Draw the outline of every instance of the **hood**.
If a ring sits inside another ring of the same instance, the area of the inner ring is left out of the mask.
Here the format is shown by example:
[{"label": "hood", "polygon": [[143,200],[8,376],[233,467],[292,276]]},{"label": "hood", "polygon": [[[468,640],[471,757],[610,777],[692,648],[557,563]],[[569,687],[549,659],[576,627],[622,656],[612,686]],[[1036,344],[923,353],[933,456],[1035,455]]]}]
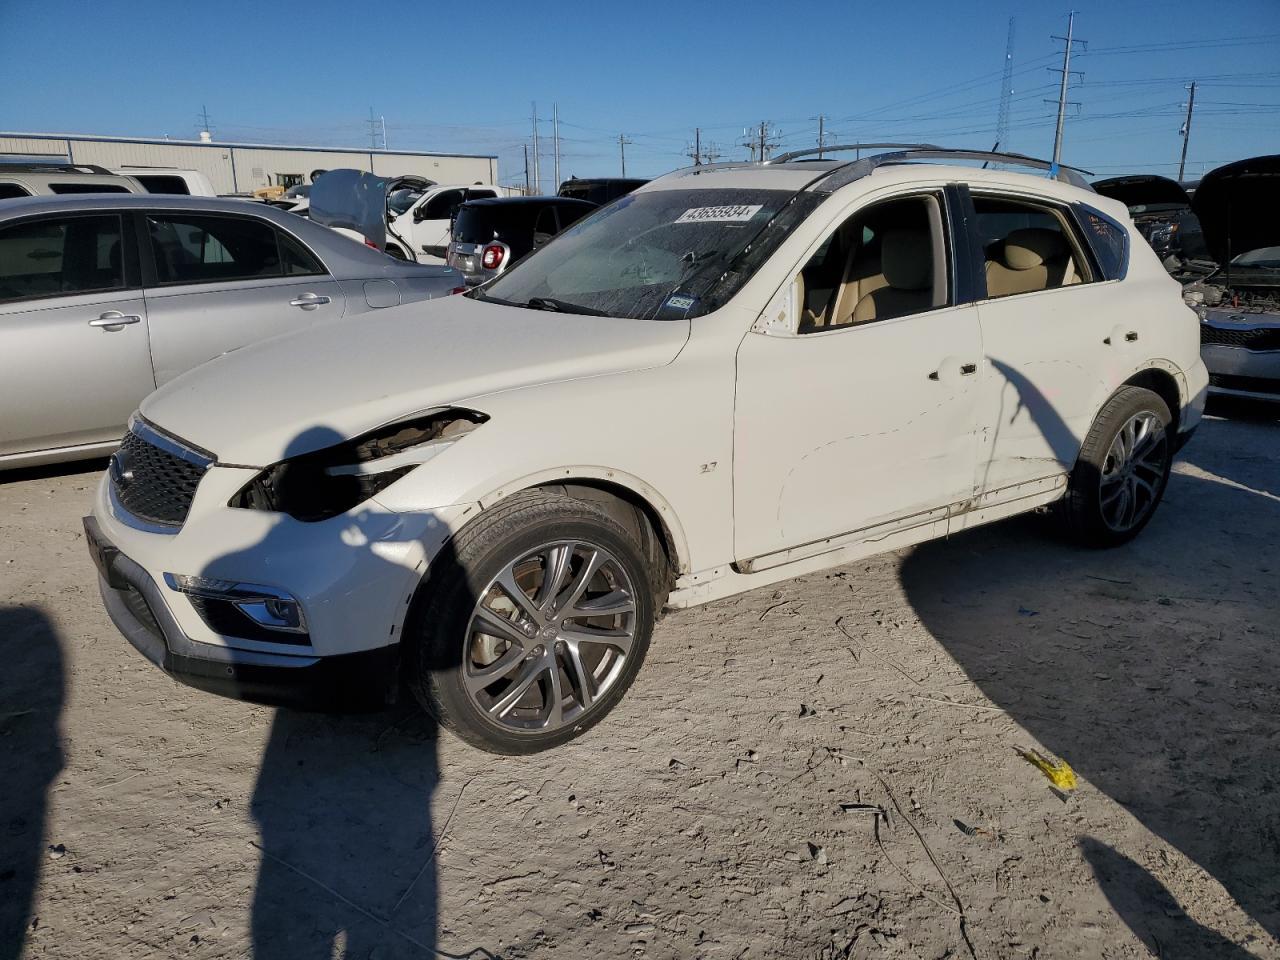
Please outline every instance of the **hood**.
[{"label": "hood", "polygon": [[616,319],[506,307],[457,295],[325,323],[225,354],[170,381],[142,402],[141,415],[165,430],[216,455],[221,463],[260,467],[308,451],[302,436],[352,437],[383,424],[432,407],[468,403],[483,412],[483,395],[537,384],[610,374],[668,364],[678,353],[688,338],[689,322]]},{"label": "hood", "polygon": [[1093,183],[1094,190],[1099,194],[1119,201],[1129,207],[1160,205],[1177,205],[1188,207],[1191,203],[1190,196],[1177,181],[1157,175],[1130,175],[1105,179]]},{"label": "hood", "polygon": [[1195,191],[1192,207],[1200,222],[1208,249],[1216,262],[1225,265],[1234,257],[1253,249],[1280,245],[1280,154],[1238,161],[1215,169],[1203,177]]}]

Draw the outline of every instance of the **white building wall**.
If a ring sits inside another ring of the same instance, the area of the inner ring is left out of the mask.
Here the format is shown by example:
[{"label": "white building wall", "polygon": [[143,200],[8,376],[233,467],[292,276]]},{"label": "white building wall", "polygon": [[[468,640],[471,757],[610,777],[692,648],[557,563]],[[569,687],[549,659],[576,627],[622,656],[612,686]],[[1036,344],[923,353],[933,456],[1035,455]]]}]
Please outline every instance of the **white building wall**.
[{"label": "white building wall", "polygon": [[306,177],[315,169],[353,168],[373,172],[381,176],[418,175],[443,183],[496,183],[497,175],[495,158],[373,151],[335,150],[177,141],[173,142],[114,139],[43,137],[0,134],[0,155],[65,157],[76,163],[94,164],[113,169],[129,166],[165,167],[200,170],[208,177],[218,193],[246,193],[276,183],[276,174],[300,174]]}]

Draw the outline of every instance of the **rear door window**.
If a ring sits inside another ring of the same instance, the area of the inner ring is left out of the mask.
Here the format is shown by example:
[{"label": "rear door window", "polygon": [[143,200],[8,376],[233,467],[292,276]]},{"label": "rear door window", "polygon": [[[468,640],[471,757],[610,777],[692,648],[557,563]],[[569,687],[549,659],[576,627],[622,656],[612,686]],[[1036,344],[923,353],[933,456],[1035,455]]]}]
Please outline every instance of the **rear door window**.
[{"label": "rear door window", "polygon": [[17,184],[0,182],[0,200],[5,199],[15,199],[30,196],[29,192],[21,186]]},{"label": "rear door window", "polygon": [[113,291],[125,288],[123,235],[120,215],[110,214],[25,222],[0,229],[0,302]]},{"label": "rear door window", "polygon": [[280,277],[284,272],[277,232],[270,224],[257,219],[232,216],[205,216],[173,213],[148,215],[147,222],[157,278],[160,284],[208,283]]},{"label": "rear door window", "polygon": [[424,205],[421,219],[431,220],[451,219],[459,205],[463,202],[465,191],[460,189],[442,191],[429,198]]}]

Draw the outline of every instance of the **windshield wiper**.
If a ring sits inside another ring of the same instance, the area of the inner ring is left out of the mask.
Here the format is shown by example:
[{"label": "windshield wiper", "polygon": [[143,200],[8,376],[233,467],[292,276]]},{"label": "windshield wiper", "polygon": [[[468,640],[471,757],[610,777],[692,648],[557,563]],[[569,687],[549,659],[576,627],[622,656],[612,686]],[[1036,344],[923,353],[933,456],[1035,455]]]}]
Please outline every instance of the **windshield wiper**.
[{"label": "windshield wiper", "polygon": [[523,305],[529,308],[554,312],[560,312],[594,316],[605,316],[604,312],[558,299],[546,297],[532,297]]}]

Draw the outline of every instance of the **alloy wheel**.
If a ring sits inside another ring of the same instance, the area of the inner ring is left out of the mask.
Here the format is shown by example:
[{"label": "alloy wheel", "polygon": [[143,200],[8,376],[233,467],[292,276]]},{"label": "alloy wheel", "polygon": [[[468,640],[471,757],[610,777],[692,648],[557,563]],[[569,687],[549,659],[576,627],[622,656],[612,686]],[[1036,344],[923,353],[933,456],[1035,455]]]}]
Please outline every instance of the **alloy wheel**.
[{"label": "alloy wheel", "polygon": [[1142,411],[1131,417],[1121,428],[1113,440],[1106,456],[1100,478],[1100,504],[1103,520],[1110,529],[1120,534],[1136,528],[1154,508],[1159,499],[1168,469],[1169,446],[1165,429],[1160,419],[1152,412]]},{"label": "alloy wheel", "polygon": [[489,721],[510,732],[545,732],[576,722],[595,707],[620,677],[635,642],[636,624],[635,592],[630,576],[615,556],[601,546],[580,540],[560,540],[542,545],[505,565],[482,592],[473,609],[464,640],[462,676],[467,695]]}]

